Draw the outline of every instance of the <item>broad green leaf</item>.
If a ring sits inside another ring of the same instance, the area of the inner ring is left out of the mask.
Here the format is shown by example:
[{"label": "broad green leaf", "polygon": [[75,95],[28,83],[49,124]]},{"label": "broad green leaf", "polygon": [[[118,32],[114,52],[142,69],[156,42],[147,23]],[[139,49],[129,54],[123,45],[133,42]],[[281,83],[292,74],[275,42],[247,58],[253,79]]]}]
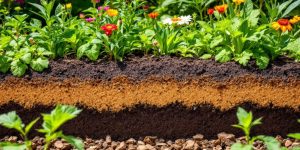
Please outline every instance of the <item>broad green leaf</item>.
[{"label": "broad green leaf", "polygon": [[200,57],[202,59],[209,59],[213,56],[210,54],[205,54]]},{"label": "broad green leaf", "polygon": [[231,146],[231,150],[252,150],[252,145],[247,145],[249,144],[245,145],[240,143],[236,143]]},{"label": "broad green leaf", "polygon": [[0,115],[0,125],[1,125],[7,128],[11,129],[15,129],[20,132],[23,132],[24,123],[23,125],[21,118],[17,115],[15,111],[11,111],[13,112],[9,112],[5,114]]},{"label": "broad green leaf", "polygon": [[257,26],[259,18],[260,12],[260,10],[256,9],[258,10],[255,10],[251,11],[250,16],[249,15],[248,20],[250,24],[250,26],[254,27]]},{"label": "broad green leaf", "polygon": [[297,39],[288,43],[287,48],[286,46],[283,50],[287,51],[289,54],[290,55],[295,58],[297,59],[295,60],[300,60],[300,43],[299,45],[300,41],[300,38]]},{"label": "broad green leaf", "polygon": [[219,45],[219,44],[223,42],[223,38],[220,34],[220,36],[218,36],[214,38],[213,39],[210,44],[210,48],[214,48]]},{"label": "broad green leaf", "polygon": [[31,61],[32,57],[31,53],[26,53],[20,58],[24,63],[29,64]]},{"label": "broad green leaf", "polygon": [[227,62],[231,60],[231,51],[227,49],[224,49],[220,51],[215,57],[215,59],[219,62],[223,62],[221,63]]},{"label": "broad green leaf", "polygon": [[3,150],[26,150],[26,148],[27,148],[25,144],[19,144],[7,142],[0,142],[0,149]]},{"label": "broad green leaf", "polygon": [[239,107],[236,116],[237,114],[238,122],[239,120],[239,125],[241,125],[245,127],[249,127],[251,123],[253,118],[252,119],[252,114],[250,111],[249,113],[245,110],[243,108]]},{"label": "broad green leaf", "polygon": [[266,54],[260,53],[262,54],[260,54],[254,58],[256,58],[256,63],[259,68],[260,69],[264,69],[268,67],[270,60],[269,56]]},{"label": "broad green leaf", "polygon": [[47,58],[43,57],[38,57],[40,58],[34,59],[32,60],[30,65],[32,69],[36,71],[41,72],[45,69],[48,68],[49,62]]},{"label": "broad green leaf", "polygon": [[93,61],[97,60],[100,53],[100,49],[95,43],[91,48],[90,50],[85,51],[85,53],[88,58]]},{"label": "broad green leaf", "polygon": [[84,145],[83,141],[79,139],[72,136],[67,136],[63,134],[61,134],[60,137],[67,141],[69,143],[77,149],[80,150],[84,150]]},{"label": "broad green leaf", "polygon": [[10,66],[9,61],[8,63],[8,58],[4,56],[0,56],[0,71],[3,73],[5,73],[9,70]]},{"label": "broad green leaf", "polygon": [[46,133],[51,133],[55,132],[58,128],[66,122],[76,117],[81,111],[82,110],[75,108],[77,107],[65,105],[59,105],[53,110],[52,110],[50,114],[44,114],[42,115],[44,121],[42,127],[43,125],[43,131],[48,132]]},{"label": "broad green leaf", "polygon": [[13,61],[11,64],[11,70],[13,75],[16,76],[20,77],[25,74],[26,71],[28,67],[27,65],[17,60],[18,61]]},{"label": "broad green leaf", "polygon": [[300,140],[300,133],[292,133],[287,135],[289,136],[289,137]]},{"label": "broad green leaf", "polygon": [[257,139],[262,140],[267,147],[268,150],[280,150],[281,148],[280,149],[280,144],[274,137],[266,136],[260,135],[262,136],[257,136]]},{"label": "broad green leaf", "polygon": [[252,51],[248,50],[244,51],[240,54],[236,56],[238,57],[235,58],[236,61],[238,61],[238,63],[244,66],[247,66],[248,63],[251,58],[252,55],[253,57],[253,55]]},{"label": "broad green leaf", "polygon": [[85,54],[85,50],[86,51],[90,48],[90,44],[88,42],[87,44],[81,45],[77,50],[77,58],[79,59]]}]

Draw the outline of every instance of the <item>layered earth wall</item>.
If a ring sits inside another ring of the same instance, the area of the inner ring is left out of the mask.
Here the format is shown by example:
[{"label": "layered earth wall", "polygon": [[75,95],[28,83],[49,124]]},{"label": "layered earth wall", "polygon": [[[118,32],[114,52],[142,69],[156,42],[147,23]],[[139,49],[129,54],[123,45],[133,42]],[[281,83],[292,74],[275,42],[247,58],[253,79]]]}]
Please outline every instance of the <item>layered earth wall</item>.
[{"label": "layered earth wall", "polygon": [[[243,67],[232,62],[221,64],[211,60],[179,59],[181,58],[163,57],[158,58],[150,57],[131,57],[123,63],[118,63],[107,61],[89,62],[67,59],[52,61],[49,69],[42,73],[28,72],[23,78],[17,78],[7,74],[0,74],[0,113],[16,109],[27,122],[37,116],[39,112],[47,112],[57,104],[69,104],[76,105],[84,109],[81,115],[75,120],[64,126],[65,132],[81,136],[97,137],[109,134],[117,138],[123,138],[150,135],[156,135],[167,138],[186,137],[197,133],[201,133],[210,138],[223,131],[239,134],[238,130],[234,129],[229,125],[236,123],[235,113],[236,107],[241,106],[253,110],[256,116],[264,116],[265,125],[254,130],[254,133],[267,134],[279,134],[284,135],[290,132],[296,132],[300,127],[296,122],[300,115],[299,111],[300,101],[300,64],[281,60],[276,62],[266,70],[260,70],[253,65]],[[0,136],[13,133],[0,127]]]}]

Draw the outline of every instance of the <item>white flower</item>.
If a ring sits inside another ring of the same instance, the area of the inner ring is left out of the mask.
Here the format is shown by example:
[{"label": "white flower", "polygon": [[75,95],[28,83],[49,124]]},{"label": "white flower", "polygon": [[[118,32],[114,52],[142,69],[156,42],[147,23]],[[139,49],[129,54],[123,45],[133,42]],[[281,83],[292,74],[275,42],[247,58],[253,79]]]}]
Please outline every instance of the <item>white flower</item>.
[{"label": "white flower", "polygon": [[180,18],[180,21],[178,21],[178,25],[189,24],[192,20],[192,19],[191,15],[187,15],[189,16],[182,16],[178,17]]},{"label": "white flower", "polygon": [[171,18],[167,18],[163,20],[162,23],[165,24],[172,25],[172,23],[173,23]]}]

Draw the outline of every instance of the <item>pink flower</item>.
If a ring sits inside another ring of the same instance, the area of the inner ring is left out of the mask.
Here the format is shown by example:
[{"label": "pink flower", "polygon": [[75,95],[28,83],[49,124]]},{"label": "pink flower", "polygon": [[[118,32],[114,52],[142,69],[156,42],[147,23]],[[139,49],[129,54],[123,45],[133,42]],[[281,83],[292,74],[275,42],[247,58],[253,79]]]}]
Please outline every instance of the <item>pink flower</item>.
[{"label": "pink flower", "polygon": [[94,18],[86,18],[86,21],[88,22],[92,22],[96,19]]},{"label": "pink flower", "polygon": [[106,11],[111,8],[108,6],[99,6],[98,9],[99,11],[102,10]]}]

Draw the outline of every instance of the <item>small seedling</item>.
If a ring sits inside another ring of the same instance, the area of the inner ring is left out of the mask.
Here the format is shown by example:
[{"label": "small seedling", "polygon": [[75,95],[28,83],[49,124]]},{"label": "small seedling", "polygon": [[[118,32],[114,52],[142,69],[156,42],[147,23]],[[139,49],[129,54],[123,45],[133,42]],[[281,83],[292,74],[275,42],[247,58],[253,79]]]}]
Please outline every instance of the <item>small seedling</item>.
[{"label": "small seedling", "polygon": [[[64,123],[76,117],[81,111],[81,110],[76,108],[76,107],[65,105],[59,105],[53,110],[52,110],[50,114],[42,114],[43,118],[43,120],[42,129],[38,129],[38,131],[44,134],[45,134],[45,140],[46,142],[44,146],[44,150],[48,150],[49,148],[50,143],[54,140],[60,138],[65,140],[75,147],[75,148],[79,150],[83,150],[84,145],[83,144],[82,140],[76,138],[72,136],[70,136],[64,135],[62,131],[58,130]],[[19,144],[7,142],[0,142],[0,149],[3,150],[23,150],[28,149],[26,150],[31,150],[31,142],[28,138],[27,136],[33,125],[40,119],[38,118],[34,120],[26,126],[23,124],[21,118],[17,115],[15,111],[13,111],[6,114],[4,114],[0,115],[0,125],[10,129],[14,129],[18,131],[21,135],[24,140],[24,144]]]},{"label": "small seedling", "polygon": [[240,129],[244,132],[246,140],[246,144],[240,143],[236,143],[231,146],[231,150],[252,150],[254,141],[259,140],[263,141],[265,145],[266,145],[268,150],[280,150],[280,144],[275,138],[267,136],[262,135],[253,137],[250,136],[250,132],[252,128],[254,126],[262,124],[261,119],[262,121],[262,117],[254,120],[252,112],[248,112],[242,108],[239,107],[237,112],[238,124],[232,126]]}]

